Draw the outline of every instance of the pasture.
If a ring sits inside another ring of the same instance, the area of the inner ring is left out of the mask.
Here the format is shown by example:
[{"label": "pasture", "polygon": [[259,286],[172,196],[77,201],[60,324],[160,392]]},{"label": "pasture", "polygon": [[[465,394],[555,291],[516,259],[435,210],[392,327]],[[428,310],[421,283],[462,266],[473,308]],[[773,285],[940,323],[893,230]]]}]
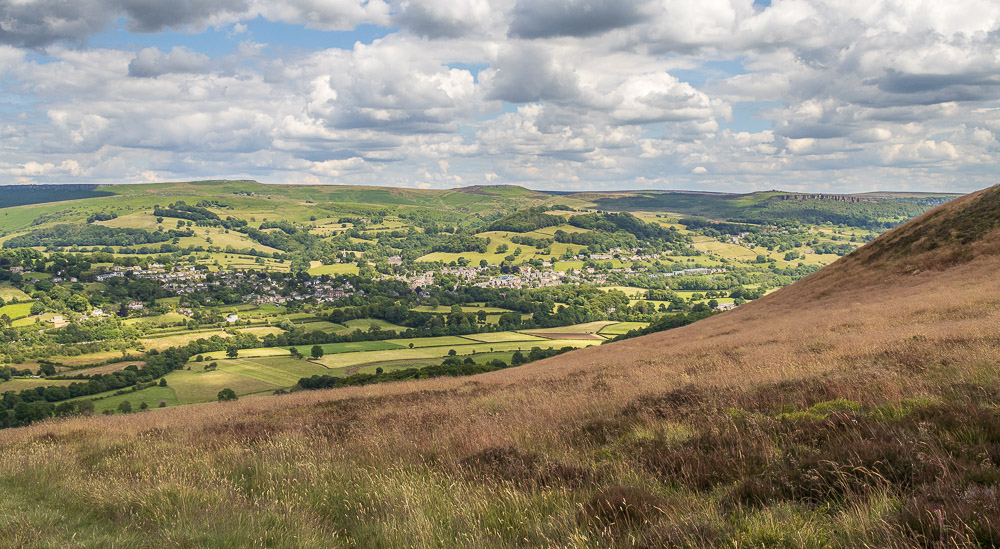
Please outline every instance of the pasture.
[{"label": "pasture", "polygon": [[441,336],[437,337],[433,337],[387,340],[401,348],[409,348],[412,344],[412,348],[466,345],[476,342],[461,336]]},{"label": "pasture", "polygon": [[175,391],[172,387],[154,386],[120,395],[113,395],[97,399],[90,397],[81,397],[74,400],[93,400],[95,413],[102,413],[106,411],[117,411],[120,404],[124,401],[128,401],[133,411],[139,411],[142,403],[146,404],[148,408],[153,409],[160,407],[160,403],[164,402],[168,406],[174,406],[180,404]]},{"label": "pasture", "polygon": [[0,299],[2,299],[6,302],[10,302],[13,298],[19,301],[31,301],[30,297],[22,291],[8,284],[4,283],[0,285]]},{"label": "pasture", "polygon": [[175,335],[170,335],[163,337],[155,337],[143,338],[139,340],[140,344],[146,349],[150,349],[163,350],[172,347],[177,347],[185,345],[191,341],[204,338],[206,339],[215,336],[227,338],[232,336],[226,332],[221,330],[215,330],[210,332],[180,332]]},{"label": "pasture", "polygon": [[600,342],[563,339],[555,339],[546,341],[501,342],[497,343],[475,343],[470,341],[468,345],[420,347],[381,351],[328,355],[324,356],[318,361],[329,368],[334,369],[373,363],[395,361],[418,360],[436,358],[442,359],[447,358],[449,350],[454,349],[460,357],[481,353],[503,351],[527,351],[536,346],[541,348],[584,347]]},{"label": "pasture", "polygon": [[9,317],[13,320],[24,318],[29,316],[33,302],[18,302],[20,303],[5,305],[0,308],[0,316],[5,315]]},{"label": "pasture", "polygon": [[324,265],[318,261],[312,261],[308,270],[309,274],[314,276],[327,275],[333,276],[346,274],[353,275],[357,275],[359,271],[359,267],[353,263],[340,263],[328,265]]}]

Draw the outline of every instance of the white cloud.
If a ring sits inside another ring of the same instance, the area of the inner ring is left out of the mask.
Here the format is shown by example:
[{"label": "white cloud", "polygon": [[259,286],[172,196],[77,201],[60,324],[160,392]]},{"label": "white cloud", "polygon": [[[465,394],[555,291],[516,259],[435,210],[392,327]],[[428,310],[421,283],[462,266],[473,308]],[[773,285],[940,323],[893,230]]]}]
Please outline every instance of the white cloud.
[{"label": "white cloud", "polygon": [[[522,1],[450,0],[185,0],[167,3],[141,0],[20,1],[0,4],[0,181],[118,181],[233,176],[315,183],[343,182],[445,187],[485,182],[592,188],[687,184],[731,190],[780,187],[858,190],[874,184],[972,189],[994,182],[1000,128],[1000,5],[993,1],[782,0],[760,10],[749,0]],[[256,17],[325,31],[348,30],[367,24],[395,26],[387,36],[342,49],[299,50],[286,43],[257,44],[251,30]],[[212,26],[232,36],[228,54],[210,54],[211,48],[149,46],[148,34],[168,29],[195,34]],[[90,47],[87,41],[119,20],[136,33],[128,38],[139,47]]]}]

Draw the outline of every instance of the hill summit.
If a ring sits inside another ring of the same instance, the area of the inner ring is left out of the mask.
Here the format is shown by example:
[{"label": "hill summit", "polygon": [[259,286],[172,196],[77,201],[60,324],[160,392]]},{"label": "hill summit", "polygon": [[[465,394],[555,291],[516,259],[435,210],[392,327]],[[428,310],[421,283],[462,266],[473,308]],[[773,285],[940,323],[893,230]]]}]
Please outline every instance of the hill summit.
[{"label": "hill summit", "polygon": [[678,329],[574,352],[524,366],[476,376],[296,393],[285,397],[196,406],[123,417],[78,418],[0,432],[0,516],[6,518],[0,545],[70,545],[473,546],[806,546],[829,547],[994,546],[1000,543],[1000,299],[997,289],[1000,189],[992,188],[941,206],[798,283],[736,309]]}]

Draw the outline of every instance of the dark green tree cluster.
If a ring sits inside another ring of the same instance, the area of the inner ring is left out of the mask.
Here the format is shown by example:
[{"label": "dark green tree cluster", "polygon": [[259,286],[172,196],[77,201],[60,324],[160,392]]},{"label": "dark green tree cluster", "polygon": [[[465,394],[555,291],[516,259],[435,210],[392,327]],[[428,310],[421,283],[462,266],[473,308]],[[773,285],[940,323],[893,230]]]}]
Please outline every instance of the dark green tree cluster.
[{"label": "dark green tree cluster", "polygon": [[61,224],[50,227],[33,230],[25,234],[16,236],[2,243],[4,248],[15,248],[40,246],[49,247],[88,246],[131,246],[163,242],[179,237],[192,236],[193,232],[189,230],[181,231],[176,230],[151,232],[143,229],[106,227],[101,225],[79,225]]},{"label": "dark green tree cluster", "polygon": [[179,201],[162,208],[158,205],[154,206],[153,215],[157,217],[170,217],[190,220],[193,221],[204,221],[209,220],[218,222],[221,221],[218,215],[210,210],[204,207],[196,205],[189,205],[182,201]]}]

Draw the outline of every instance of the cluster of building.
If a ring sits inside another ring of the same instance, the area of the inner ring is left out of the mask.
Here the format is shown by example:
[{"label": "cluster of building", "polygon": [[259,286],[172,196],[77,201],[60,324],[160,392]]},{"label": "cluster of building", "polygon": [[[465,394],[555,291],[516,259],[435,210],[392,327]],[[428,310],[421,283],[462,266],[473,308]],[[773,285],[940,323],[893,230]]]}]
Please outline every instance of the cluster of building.
[{"label": "cluster of building", "polygon": [[517,274],[494,276],[489,277],[485,280],[473,284],[478,287],[501,288],[534,288],[556,286],[563,283],[563,279],[567,274],[563,271],[539,270],[528,267],[521,267]]}]

